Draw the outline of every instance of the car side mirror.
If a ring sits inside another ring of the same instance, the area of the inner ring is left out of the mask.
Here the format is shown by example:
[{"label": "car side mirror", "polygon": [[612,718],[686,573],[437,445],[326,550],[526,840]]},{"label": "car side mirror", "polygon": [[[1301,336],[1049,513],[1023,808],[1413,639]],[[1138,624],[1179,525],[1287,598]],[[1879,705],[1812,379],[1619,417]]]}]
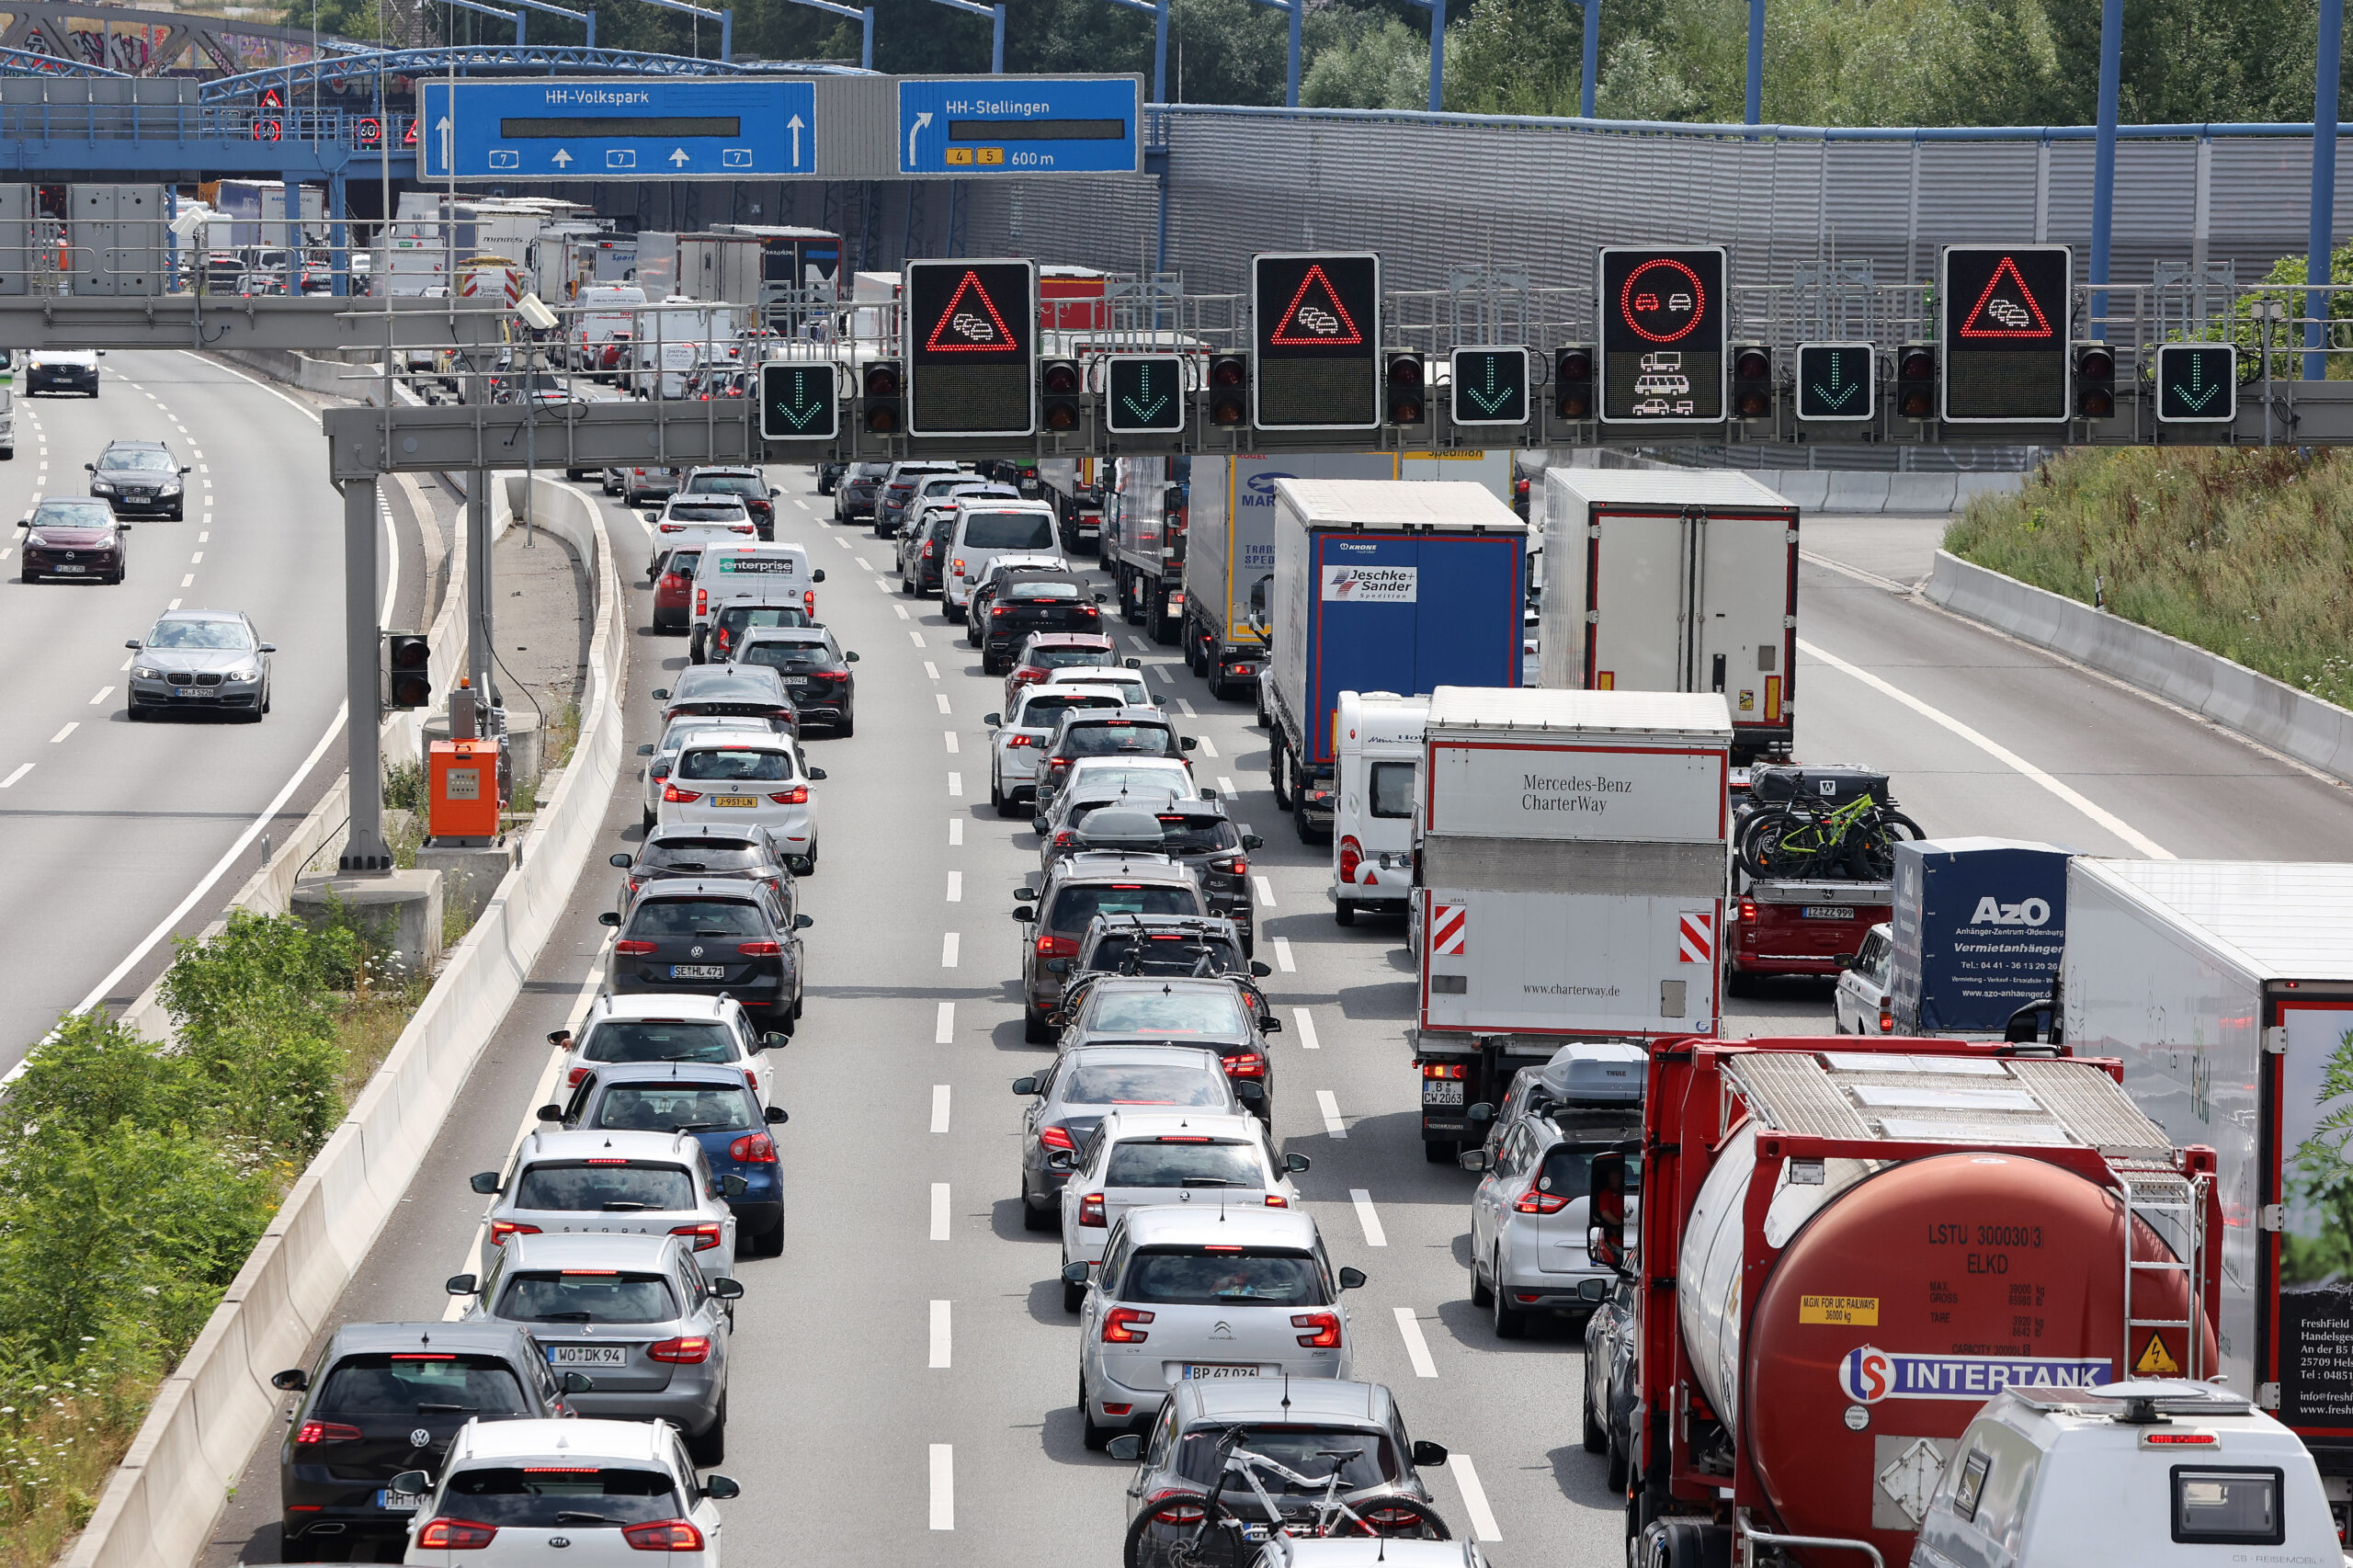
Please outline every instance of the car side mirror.
[{"label": "car side mirror", "polygon": [[1018,923],[1028,924],[1036,921],[1036,912],[1033,907],[1026,904],[1017,906],[1012,912],[1012,917]]},{"label": "car side mirror", "polygon": [[181,466],[178,471],[180,474],[185,475],[191,473],[193,469],[188,466]]},{"label": "car side mirror", "polygon": [[829,776],[824,769],[817,767],[809,767],[806,772],[806,777],[812,781],[824,781]]},{"label": "car side mirror", "polygon": [[1122,667],[1140,670],[1142,666],[1141,660],[1135,657],[1128,657],[1122,660]]},{"label": "car side mirror", "polygon": [[703,1496],[713,1501],[733,1500],[741,1495],[741,1487],[735,1480],[723,1474],[714,1473],[705,1479],[700,1489]]},{"label": "car side mirror", "polygon": [[813,584],[823,584],[825,580],[825,572],[820,568],[812,570],[811,578]]},{"label": "car side mirror", "polygon": [[844,653],[844,662],[852,664],[859,662],[859,654],[854,651],[848,651]]},{"label": "car side mirror", "polygon": [[[144,644],[138,639],[126,639],[123,646],[135,652],[141,650]],[[29,518],[26,522],[20,523],[19,527],[28,526]]]},{"label": "car side mirror", "polygon": [[1468,1108],[1465,1114],[1466,1120],[1472,1124],[1483,1124],[1495,1120],[1495,1111],[1494,1105],[1484,1102],[1474,1103]]},{"label": "car side mirror", "polygon": [[653,763],[649,770],[652,778],[658,780],[667,778],[672,771],[672,760],[667,758],[662,758]]},{"label": "car side mirror", "polygon": [[1066,1027],[1071,1022],[1071,1014],[1066,1010],[1057,1009],[1047,1014],[1045,1020],[1050,1026],[1057,1028]]},{"label": "car side mirror", "polygon": [[636,749],[636,755],[640,756],[651,756],[654,755],[656,748],[653,744],[642,744]]},{"label": "car side mirror", "polygon": [[558,1029],[550,1032],[547,1037],[549,1043],[567,1051],[573,1048],[574,1037],[570,1029]]},{"label": "car side mirror", "polygon": [[1043,814],[1033,816],[1030,820],[1031,832],[1043,835],[1048,831],[1050,824],[1048,820]]},{"label": "car side mirror", "polygon": [[669,688],[654,688],[648,694],[655,700],[665,701],[669,699],[670,693]]},{"label": "car side mirror", "polygon": [[396,1473],[388,1483],[388,1490],[415,1495],[422,1495],[432,1491],[432,1480],[428,1472],[419,1470],[409,1470]]},{"label": "car side mirror", "polygon": [[608,863],[619,869],[627,869],[633,866],[633,857],[625,852],[610,855]]},{"label": "car side mirror", "polygon": [[1143,1450],[1143,1436],[1136,1433],[1124,1433],[1111,1439],[1103,1449],[1108,1458],[1123,1462],[1135,1462],[1141,1460]]},{"label": "car side mirror", "polygon": [[1598,1303],[1606,1298],[1609,1288],[1608,1282],[1594,1278],[1579,1281],[1578,1293],[1580,1301],[1589,1303]]},{"label": "car side mirror", "polygon": [[1067,974],[1070,969],[1070,961],[1066,959],[1058,957],[1048,960],[1045,967],[1048,972],[1059,975]]},{"label": "car side mirror", "polygon": [[748,1184],[743,1176],[732,1174],[722,1177],[718,1183],[719,1195],[730,1199],[742,1197],[748,1189]]},{"label": "car side mirror", "polygon": [[445,1281],[445,1292],[452,1297],[472,1295],[478,1292],[479,1283],[477,1276],[471,1273],[462,1273],[449,1277]]},{"label": "car side mirror", "polygon": [[1214,802],[1220,799],[1219,792],[1213,789],[1203,789],[1199,791],[1200,799],[1206,801]]},{"label": "car side mirror", "polygon": [[1267,1094],[1262,1084],[1247,1079],[1234,1082],[1233,1086],[1238,1099],[1246,1105],[1262,1105]]},{"label": "car side mirror", "polygon": [[767,492],[769,498],[773,499],[779,498],[783,493],[779,488],[770,487]]},{"label": "car side mirror", "polygon": [[1012,1092],[1017,1096],[1033,1096],[1039,1093],[1038,1079],[1033,1075],[1026,1075],[1014,1081],[1012,1085]]},{"label": "car side mirror", "polygon": [[273,653],[278,651],[275,643],[265,642],[258,644],[258,652],[265,653]]},{"label": "car side mirror", "polygon": [[813,870],[813,863],[806,856],[789,856],[786,860],[786,869],[797,877],[810,875]]},{"label": "car side mirror", "polygon": [[1590,1165],[1587,1249],[1589,1261],[1615,1269],[1620,1267],[1625,1256],[1623,1234],[1627,1215],[1627,1175],[1625,1153],[1612,1150],[1594,1156]]},{"label": "car side mirror", "polygon": [[1367,1276],[1360,1270],[1351,1267],[1343,1267],[1337,1271],[1336,1279],[1341,1290],[1361,1289],[1367,1282]]},{"label": "car side mirror", "polygon": [[1248,966],[1248,971],[1254,978],[1263,978],[1270,976],[1272,972],[1271,967],[1262,961],[1253,960]]},{"label": "car side mirror", "polygon": [[1479,1149],[1464,1152],[1458,1156],[1458,1164],[1464,1170],[1475,1173],[1483,1173],[1492,1167],[1492,1156],[1489,1151]]},{"label": "car side mirror", "polygon": [[1065,1173],[1076,1169],[1075,1154],[1068,1151],[1059,1151],[1048,1155],[1045,1162],[1045,1169],[1059,1173]]},{"label": "car side mirror", "polygon": [[482,1195],[494,1195],[500,1190],[500,1177],[496,1171],[478,1173],[470,1177],[470,1187],[474,1193]]},{"label": "car side mirror", "polygon": [[1445,1465],[1449,1460],[1449,1451],[1443,1445],[1425,1440],[1415,1440],[1411,1446],[1411,1460],[1417,1468]]},{"label": "car side mirror", "polygon": [[1290,1173],[1303,1173],[1312,1168],[1312,1159],[1303,1153],[1292,1153],[1284,1155],[1284,1169]]},{"label": "car side mirror", "polygon": [[1064,1266],[1061,1271],[1061,1278],[1066,1283],[1084,1286],[1090,1282],[1091,1275],[1090,1266],[1084,1262],[1073,1262]]},{"label": "car side mirror", "polygon": [[709,1293],[715,1298],[725,1301],[740,1300],[745,1292],[742,1282],[732,1278],[719,1277],[710,1280],[708,1286]]},{"label": "car side mirror", "polygon": [[1278,1034],[1283,1032],[1283,1026],[1279,1018],[1269,1017],[1258,1021],[1258,1031],[1263,1034]]},{"label": "car side mirror", "polygon": [[621,917],[617,912],[606,911],[599,914],[598,922],[600,926],[616,928],[621,924]]},{"label": "car side mirror", "polygon": [[805,914],[796,914],[793,918],[793,929],[798,930],[803,930],[813,927],[814,923],[813,916]]},{"label": "car side mirror", "polygon": [[983,722],[985,727],[994,728],[1001,727],[1002,720],[1002,714],[995,712],[992,712],[983,716]]},{"label": "car side mirror", "polygon": [[538,1107],[535,1116],[538,1120],[543,1122],[559,1122],[564,1118],[562,1105],[551,1103]]},{"label": "car side mirror", "polygon": [[1103,604],[1108,602],[1108,596],[1101,593],[1097,593],[1093,596],[1094,602],[1097,604]]},{"label": "car side mirror", "polygon": [[86,461],[84,465],[85,472],[95,472],[95,463]]},{"label": "car side mirror", "polygon": [[1196,749],[1198,743],[1196,737],[1187,736],[1181,736],[1179,740],[1180,750],[1189,752]]},{"label": "car side mirror", "polygon": [[1242,835],[1241,846],[1245,850],[1255,851],[1260,849],[1265,843],[1262,835],[1250,834]]},{"label": "car side mirror", "polygon": [[308,1372],[298,1368],[285,1369],[273,1374],[270,1381],[273,1387],[285,1392],[305,1392],[310,1386]]},{"label": "car side mirror", "polygon": [[1027,886],[1016,888],[1013,895],[1018,903],[1034,903],[1040,897],[1037,891]]}]

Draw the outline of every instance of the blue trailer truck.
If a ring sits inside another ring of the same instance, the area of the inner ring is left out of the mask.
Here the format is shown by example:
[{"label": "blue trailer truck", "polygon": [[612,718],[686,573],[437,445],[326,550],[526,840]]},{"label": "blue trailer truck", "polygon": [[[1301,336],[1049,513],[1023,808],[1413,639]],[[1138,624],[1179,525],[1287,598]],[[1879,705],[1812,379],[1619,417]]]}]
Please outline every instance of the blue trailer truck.
[{"label": "blue trailer truck", "polygon": [[1516,687],[1522,684],[1522,623],[1528,528],[1505,503],[1476,483],[1284,478],[1275,482],[1273,593],[1267,608],[1270,680],[1260,681],[1262,709],[1271,731],[1269,769],[1278,805],[1290,812],[1302,841],[1326,842],[1333,824],[1334,728],[1342,690],[1427,696],[1440,686]]},{"label": "blue trailer truck", "polygon": [[1895,846],[1892,927],[1891,1004],[1896,1034],[2001,1036],[2014,1011],[2050,995],[2064,944],[2068,851],[2047,844],[1972,836],[1900,842]]}]

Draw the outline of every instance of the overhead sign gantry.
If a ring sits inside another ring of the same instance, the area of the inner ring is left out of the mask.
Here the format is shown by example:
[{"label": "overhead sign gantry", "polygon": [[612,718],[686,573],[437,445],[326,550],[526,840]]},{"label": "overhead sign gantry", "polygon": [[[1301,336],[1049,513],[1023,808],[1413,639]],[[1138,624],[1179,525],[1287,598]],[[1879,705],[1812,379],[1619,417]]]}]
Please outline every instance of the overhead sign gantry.
[{"label": "overhead sign gantry", "polygon": [[549,180],[596,178],[729,179],[775,178],[816,174],[816,90],[812,81],[762,78],[578,79],[419,79],[419,175],[425,178]]}]

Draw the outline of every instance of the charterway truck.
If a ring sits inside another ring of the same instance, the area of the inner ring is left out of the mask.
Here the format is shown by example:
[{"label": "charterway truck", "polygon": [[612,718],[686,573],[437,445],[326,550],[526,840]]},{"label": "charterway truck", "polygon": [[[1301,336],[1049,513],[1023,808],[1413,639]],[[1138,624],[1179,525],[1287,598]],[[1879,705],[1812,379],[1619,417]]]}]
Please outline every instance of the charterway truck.
[{"label": "charterway truck", "polygon": [[1518,1069],[1548,1062],[1563,1044],[1577,1040],[1642,1041],[1716,1032],[1719,1009],[1715,953],[1726,894],[1729,727],[1722,700],[1715,695],[1441,687],[1432,695],[1426,722],[1409,911],[1419,1000],[1411,1040],[1421,1089],[1421,1130],[1427,1159],[1443,1163],[1483,1135],[1467,1119],[1471,1105],[1500,1105]]},{"label": "charterway truck", "polygon": [[1799,510],[1746,473],[1731,471],[1555,469],[1546,471],[1545,564],[1541,618],[1541,684],[1564,688],[1722,692],[1731,708],[1735,767],[1789,756],[1793,733]]},{"label": "charterway truck", "polygon": [[1276,481],[1275,572],[1269,597],[1271,682],[1261,681],[1261,700],[1270,724],[1269,769],[1278,807],[1290,812],[1302,840],[1322,842],[1333,821],[1334,732],[1340,691],[1350,690],[1426,695],[1441,686],[1518,687],[1521,679],[1520,614],[1527,529],[1506,505],[1477,484],[1283,478]]},{"label": "charterway truck", "polygon": [[2131,1098],[2179,1142],[2212,1143],[2220,1158],[2221,1381],[2277,1415],[2313,1449],[2340,1521],[2353,1504],[2353,865],[2077,858],[2067,864],[2064,949],[2058,997],[2065,1047],[2075,1054],[2121,1057]]}]

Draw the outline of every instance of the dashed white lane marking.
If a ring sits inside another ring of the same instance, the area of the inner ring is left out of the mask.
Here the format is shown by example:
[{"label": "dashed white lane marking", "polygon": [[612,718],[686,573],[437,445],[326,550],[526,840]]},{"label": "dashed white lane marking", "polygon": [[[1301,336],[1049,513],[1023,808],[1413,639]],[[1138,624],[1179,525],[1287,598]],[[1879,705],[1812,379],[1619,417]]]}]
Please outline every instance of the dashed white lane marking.
[{"label": "dashed white lane marking", "polygon": [[847,536],[836,536],[836,543],[846,550],[853,548],[851,541]]},{"label": "dashed white lane marking", "polygon": [[1239,793],[1231,778],[1224,776],[1218,776],[1217,784],[1222,797],[1230,799]]},{"label": "dashed white lane marking", "polygon": [[1177,706],[1184,716],[1190,718],[1199,716],[1189,700],[1180,697],[1176,700]]},{"label": "dashed white lane marking", "polygon": [[[915,646],[920,648],[925,646],[924,637],[921,631],[910,629],[910,637]],[[934,678],[938,678],[935,674]]]},{"label": "dashed white lane marking", "polygon": [[119,669],[125,672],[131,669],[135,661],[135,654],[125,660]]},{"label": "dashed white lane marking", "polygon": [[1411,1363],[1417,1378],[1433,1379],[1438,1375],[1424,1335],[1413,1308],[1400,1306],[1392,1310]]},{"label": "dashed white lane marking", "polygon": [[1260,906],[1271,908],[1278,904],[1268,876],[1254,874],[1253,880]]},{"label": "dashed white lane marking", "polygon": [[1319,1049],[1319,1043],[1312,1014],[1308,1008],[1303,1006],[1294,1006],[1293,1013],[1302,1048],[1312,1051]]},{"label": "dashed white lane marking", "polygon": [[936,663],[926,660],[923,662],[927,679],[938,680],[941,678]]},{"label": "dashed white lane marking", "polygon": [[33,769],[35,764],[26,763],[19,766],[7,775],[5,779],[0,779],[0,789],[11,788]]},{"label": "dashed white lane marking", "polygon": [[1365,1236],[1366,1244],[1370,1246],[1386,1247],[1385,1234],[1368,1189],[1351,1188],[1349,1192],[1350,1199]]},{"label": "dashed white lane marking", "polygon": [[95,706],[104,704],[116,689],[115,686],[109,685],[101,687],[90,700],[90,705]]},{"label": "dashed white lane marking", "polygon": [[950,1240],[950,1185],[943,1182],[930,1184],[930,1221],[929,1239],[937,1243]]},{"label": "dashed white lane marking", "polygon": [[928,1368],[933,1369],[949,1369],[951,1364],[951,1302],[944,1300],[934,1300],[929,1302],[929,1352]]},{"label": "dashed white lane marking", "polygon": [[870,572],[874,569],[864,557],[854,555],[853,560],[860,568]]},{"label": "dashed white lane marking", "polygon": [[929,1462],[929,1528],[934,1530],[949,1531],[954,1530],[954,1490],[952,1444],[932,1444],[928,1446]]},{"label": "dashed white lane marking", "polygon": [[949,844],[952,846],[961,846],[963,841],[962,835],[963,823],[961,818],[950,818],[949,822]]},{"label": "dashed white lane marking", "polygon": [[167,610],[176,610],[181,607],[183,601],[178,598],[175,598],[167,603]]},{"label": "dashed white lane marking", "polygon": [[951,710],[949,700],[945,692],[935,694],[938,710],[941,714],[949,714]]},{"label": "dashed white lane marking", "polygon": [[1296,972],[1296,967],[1290,943],[1288,938],[1279,937],[1272,938],[1272,943],[1278,970],[1281,972]]},{"label": "dashed white lane marking", "polygon": [[1335,1139],[1345,1140],[1348,1135],[1335,1096],[1332,1091],[1320,1089],[1315,1092],[1316,1098],[1327,1135]]},{"label": "dashed white lane marking", "polygon": [[957,755],[960,750],[959,737],[955,731],[943,732],[946,750],[949,755]]},{"label": "dashed white lane marking", "polygon": [[946,895],[946,901],[951,903],[961,903],[963,887],[963,873],[960,870],[949,870],[948,874]]},{"label": "dashed white lane marking", "polygon": [[892,592],[890,584],[885,580],[880,577],[875,577],[869,579],[878,589],[886,593]]},{"label": "dashed white lane marking", "polygon": [[937,1044],[950,1044],[953,1040],[954,1020],[954,1003],[943,1002],[938,1005],[935,1040]]},{"label": "dashed white lane marking", "polygon": [[198,542],[200,544],[209,542],[209,530],[199,532]]},{"label": "dashed white lane marking", "polygon": [[1199,755],[1212,758],[1217,758],[1219,755],[1212,740],[1207,734],[1196,737],[1196,749]]},{"label": "dashed white lane marking", "polygon": [[943,1134],[949,1131],[951,1095],[951,1085],[936,1084],[933,1087],[931,1118],[929,1131],[935,1134]]},{"label": "dashed white lane marking", "polygon": [[947,774],[949,796],[961,798],[962,794],[962,781],[961,772],[951,771]]},{"label": "dashed white lane marking", "polygon": [[1500,1542],[1503,1539],[1483,1489],[1470,1456],[1459,1452],[1449,1455],[1448,1469],[1461,1493],[1466,1512],[1470,1517],[1478,1540],[1483,1542]]},{"label": "dashed white lane marking", "polygon": [[1129,637],[1132,645],[1141,652],[1150,652],[1150,646],[1142,637],[1130,632]]},{"label": "dashed white lane marking", "polygon": [[184,575],[181,586],[185,589],[192,585],[194,579],[194,574],[190,573]]},{"label": "dashed white lane marking", "polygon": [[793,501],[796,506],[805,510],[810,509],[810,504],[805,498],[794,497]]},{"label": "dashed white lane marking", "polygon": [[194,551],[191,557],[190,564],[200,564],[204,556],[201,551]]},{"label": "dashed white lane marking", "polygon": [[898,617],[904,620],[912,619],[906,606],[895,603],[892,607]]},{"label": "dashed white lane marking", "polygon": [[78,722],[69,722],[51,738],[51,744],[59,744],[70,736],[78,727]]},{"label": "dashed white lane marking", "polygon": [[941,954],[941,968],[951,969],[958,967],[960,953],[961,937],[958,932],[944,933]]}]

